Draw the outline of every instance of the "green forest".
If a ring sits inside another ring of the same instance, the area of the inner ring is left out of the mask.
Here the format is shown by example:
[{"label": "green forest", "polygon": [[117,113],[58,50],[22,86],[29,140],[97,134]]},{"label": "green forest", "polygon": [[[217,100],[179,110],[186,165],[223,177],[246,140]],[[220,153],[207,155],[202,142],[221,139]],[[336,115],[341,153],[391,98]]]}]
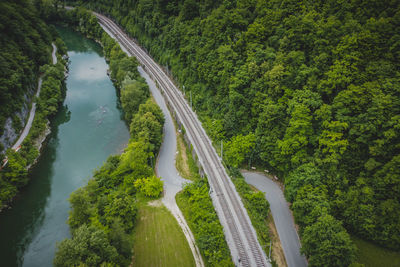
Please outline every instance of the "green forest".
[{"label": "green forest", "polygon": [[[66,47],[53,27],[45,24],[37,10],[30,1],[5,1],[0,4],[1,10],[5,10],[0,15],[1,19],[0,42],[1,46],[0,55],[0,135],[3,134],[5,120],[10,116],[13,121],[13,127],[17,132],[23,128],[22,122],[16,114],[24,104],[30,108],[30,102],[34,100],[37,104],[35,116],[29,133],[22,143],[20,151],[16,152],[10,148],[0,155],[1,160],[5,155],[8,159],[8,163],[0,172],[0,210],[11,201],[20,189],[28,183],[28,170],[39,156],[39,141],[48,127],[49,121],[56,113],[60,104],[63,100],[65,91],[64,84],[66,60],[61,57],[66,54]],[[51,41],[57,46],[57,64],[51,64],[51,54],[52,50]],[[33,96],[36,92],[39,76],[43,80],[39,97]],[[4,149],[0,143],[0,152]]]},{"label": "green forest", "polygon": [[[3,135],[5,121],[10,116],[13,121],[13,126],[18,132],[22,127],[22,123],[20,118],[14,114],[20,110],[26,102],[25,97],[31,97],[36,90],[39,67],[50,62],[51,58],[51,42],[53,38],[49,30],[49,28],[39,16],[30,1],[24,0],[17,1],[5,0],[0,3],[0,74],[0,136]],[[0,146],[0,153],[4,148]]]},{"label": "green forest", "polygon": [[[74,2],[104,13],[115,19],[157,59],[193,97],[193,103],[211,138],[216,142],[224,141],[227,163],[234,167],[246,167],[250,164],[267,169],[285,182],[285,196],[291,202],[296,222],[300,225],[303,248],[311,266],[350,264],[354,259],[354,248],[347,232],[395,250],[400,250],[400,85],[399,81],[400,47],[400,5],[398,1],[284,1],[280,0],[264,1],[202,1],[188,0],[163,1],[89,0]],[[328,256],[325,250],[331,246],[338,251]],[[323,240],[324,246],[316,246],[316,240]]]},{"label": "green forest", "polygon": [[[391,0],[309,1],[285,0],[235,0],[231,1],[163,0],[82,0],[65,2],[101,12],[114,19],[152,55],[166,69],[193,100],[193,107],[214,143],[224,147],[224,161],[243,200],[262,244],[270,242],[265,223],[270,208],[261,193],[254,193],[241,177],[239,169],[255,166],[277,176],[284,183],[286,199],[290,202],[301,240],[302,248],[310,266],[356,266],[356,249],[350,234],[395,251],[400,251],[400,31],[400,2]],[[54,263],[57,267],[78,265],[99,266],[130,265],[132,255],[132,235],[137,214],[137,198],[157,198],[162,190],[162,182],[155,176],[152,164],[161,145],[164,119],[159,107],[151,100],[147,85],[137,72],[138,62],[124,53],[116,42],[101,29],[95,17],[82,8],[66,12],[59,6],[66,1],[18,0],[5,0],[0,3],[0,136],[3,132],[6,119],[12,117],[14,129],[19,130],[21,122],[16,114],[35,90],[39,74],[43,77],[42,92],[37,100],[38,110],[32,129],[19,153],[8,150],[9,165],[0,174],[0,207],[7,203],[27,181],[27,168],[40,154],[34,144],[63,99],[64,62],[60,55],[65,54],[65,47],[53,28],[42,20],[65,23],[102,44],[131,134],[130,143],[121,156],[112,156],[93,175],[87,186],[74,192],[70,198],[72,208],[69,219],[72,237],[59,243]],[[199,225],[194,218],[215,219],[207,194],[208,184],[200,179],[180,193],[180,200],[195,209],[185,211],[203,255],[211,266],[232,264],[219,226]],[[59,64],[50,65],[52,40],[59,47]]]},{"label": "green forest", "polygon": [[94,171],[93,177],[85,187],[79,189],[72,193],[69,199],[72,209],[69,215],[68,222],[73,236],[57,244],[57,250],[54,260],[54,266],[130,266],[132,259],[133,233],[137,218],[138,208],[138,198],[158,198],[163,190],[163,182],[155,175],[152,165],[161,145],[164,117],[161,110],[150,97],[148,86],[137,70],[138,63],[135,58],[128,57],[114,40],[104,32],[93,15],[84,9],[77,9],[62,14],[59,20],[67,24],[88,37],[98,40],[103,46],[104,53],[110,65],[111,77],[119,93],[125,119],[130,126],[131,139],[121,155],[110,156],[100,169]]},{"label": "green forest", "polygon": [[[65,63],[60,56],[57,65],[45,65],[40,68],[42,74],[42,85],[40,94],[37,100],[37,110],[29,133],[22,143],[21,148],[17,153],[11,149],[6,150],[6,155],[8,158],[8,164],[0,172],[0,209],[9,202],[17,193],[19,189],[28,183],[28,166],[32,166],[39,155],[38,144],[39,140],[48,127],[49,120],[57,111],[59,106],[63,99],[64,87],[64,71]],[[61,52],[63,48],[63,43],[58,42]]]}]

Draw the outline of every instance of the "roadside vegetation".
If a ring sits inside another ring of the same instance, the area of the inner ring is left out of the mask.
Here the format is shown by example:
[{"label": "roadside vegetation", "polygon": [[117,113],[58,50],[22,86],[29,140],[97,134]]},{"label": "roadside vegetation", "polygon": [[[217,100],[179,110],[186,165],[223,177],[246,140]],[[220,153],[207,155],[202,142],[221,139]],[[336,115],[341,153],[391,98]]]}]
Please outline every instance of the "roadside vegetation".
[{"label": "roadside vegetation", "polygon": [[[62,56],[66,54],[66,48],[53,26],[46,26],[36,10],[30,3],[24,1],[16,3],[7,1],[0,3],[3,18],[1,22],[6,30],[0,33],[2,41],[7,39],[7,44],[2,45],[0,51],[0,67],[0,101],[0,128],[5,124],[2,116],[6,117],[20,109],[28,95],[37,93],[37,78],[42,77],[42,84],[40,94],[37,98],[33,96],[37,104],[35,116],[29,133],[21,145],[21,149],[17,152],[9,148],[4,155],[0,155],[1,160],[5,155],[8,159],[8,163],[0,172],[0,210],[13,199],[19,189],[28,183],[28,169],[39,156],[39,148],[49,127],[49,121],[56,113],[64,97],[65,90],[64,79],[65,68],[67,63]],[[51,63],[52,41],[57,47],[57,65]],[[18,32],[12,27],[19,24]],[[3,132],[1,128],[0,136]]]},{"label": "roadside vegetation", "polygon": [[102,30],[91,13],[83,9],[75,9],[62,15],[64,21],[77,30],[89,37],[98,40],[102,45],[111,70],[111,77],[119,93],[125,119],[129,126],[131,137],[129,144],[121,155],[110,156],[103,166],[96,170],[86,186],[75,191],[70,197],[71,209],[68,221],[73,236],[59,243],[54,261],[54,266],[76,266],[80,265],[95,266],[130,266],[132,262],[136,266],[194,266],[194,259],[186,239],[183,233],[175,219],[159,200],[151,201],[160,197],[163,189],[163,183],[155,174],[152,163],[157,156],[162,140],[164,117],[161,110],[150,97],[148,87],[137,71],[138,64],[135,58],[130,58],[123,52],[118,44]]},{"label": "roadside vegetation", "polygon": [[268,219],[268,225],[270,232],[270,237],[272,245],[271,248],[271,255],[274,265],[280,267],[288,267],[285,256],[276,226],[273,218],[271,213],[270,212]]},{"label": "roadside vegetation", "polygon": [[224,236],[223,230],[213,206],[209,193],[209,185],[205,179],[197,179],[192,183],[188,184],[181,192],[176,195],[176,201],[186,220],[194,236],[197,245],[204,259],[206,266],[234,266],[232,262],[230,252]]},{"label": "roadside vegetation", "polygon": [[[255,226],[257,233],[259,240],[264,234],[267,238],[260,240],[260,242],[266,254],[267,255],[271,255],[272,266],[287,267],[285,256],[281,244],[274,220],[268,206],[268,212],[267,217],[257,216],[255,218],[251,218],[253,224],[265,224],[260,228],[259,226]],[[264,193],[259,190],[255,187],[246,183],[245,187],[249,186],[253,193],[257,193],[257,198],[261,198],[262,194],[265,199]],[[240,183],[236,182],[235,185],[237,188],[243,181],[245,182],[243,175],[239,171],[240,176],[239,177]],[[253,207],[258,201],[262,202],[259,200],[257,201],[252,201]],[[267,200],[262,205],[269,204]],[[253,221],[259,219],[254,223]],[[248,207],[245,208],[249,209]],[[263,212],[260,213],[263,214]]]},{"label": "roadside vegetation", "polygon": [[[184,136],[185,131],[183,127],[180,131],[176,131],[177,145],[177,150],[178,154],[176,156],[176,168],[181,176],[186,179],[193,181],[197,180],[199,179],[198,168],[197,164],[194,160],[189,148],[186,144],[183,136]],[[175,128],[176,129],[177,129],[177,125],[174,120]]]},{"label": "roadside vegetation", "polygon": [[258,239],[260,243],[267,255],[268,255],[270,242],[271,242],[270,234],[270,230],[268,226],[268,217],[270,213],[269,204],[265,197],[264,193],[260,191],[256,191],[251,188],[249,184],[247,184],[244,178],[238,169],[234,168],[230,168],[230,175],[235,186],[239,194],[248,213],[253,226],[256,231]]},{"label": "roadside vegetation", "polygon": [[[32,96],[36,88],[39,74],[39,67],[50,62],[51,49],[50,44],[53,38],[49,28],[39,16],[37,11],[30,2],[26,0],[21,1],[5,0],[0,2],[0,8],[1,12],[0,17],[0,76],[0,136],[3,136],[5,123],[7,118],[11,117],[18,131],[22,127],[20,118],[13,115],[20,111],[26,102],[25,96]],[[3,152],[4,147],[0,144],[0,153]]]},{"label": "roadside vegetation", "polygon": [[192,181],[192,183],[187,184],[182,191],[177,194],[175,198],[178,206],[185,218],[197,244],[206,266],[234,266],[231,258],[230,251],[226,242],[222,227],[209,195],[209,185],[206,178],[201,178],[199,174],[199,170],[190,150],[189,146],[187,146],[183,138],[185,131],[183,126],[181,132],[177,132],[177,152],[176,167],[181,176]]},{"label": "roadside vegetation", "polygon": [[269,170],[285,182],[286,197],[291,202],[296,221],[299,225],[304,252],[311,266],[337,266],[348,265],[355,261],[355,247],[348,232],[393,250],[400,250],[400,200],[399,145],[400,141],[399,120],[400,109],[399,80],[400,49],[398,29],[400,5],[398,1],[307,2],[297,1],[228,1],[198,2],[191,0],[169,2],[140,0],[135,2],[125,1],[88,0],[71,2],[87,5],[112,17],[144,46],[152,56],[171,71],[178,82],[191,92],[194,106],[211,138],[216,142],[223,140],[228,162],[233,167],[250,162]]}]

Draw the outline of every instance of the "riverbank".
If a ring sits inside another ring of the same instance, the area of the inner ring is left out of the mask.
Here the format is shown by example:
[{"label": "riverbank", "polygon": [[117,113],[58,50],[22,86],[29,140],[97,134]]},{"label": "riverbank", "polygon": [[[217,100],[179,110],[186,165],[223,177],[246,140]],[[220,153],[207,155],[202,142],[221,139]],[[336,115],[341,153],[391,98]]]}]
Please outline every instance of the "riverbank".
[{"label": "riverbank", "polygon": [[145,79],[156,102],[163,112],[165,118],[163,143],[159,152],[156,164],[156,174],[161,177],[164,182],[164,190],[162,202],[169,210],[175,218],[182,230],[190,247],[197,266],[199,267],[204,266],[204,263],[192,233],[184,217],[178,207],[175,198],[177,193],[182,190],[184,184],[191,181],[182,178],[175,167],[176,150],[177,144],[173,120],[163,97],[153,81],[143,69],[142,67],[139,67],[139,72]]},{"label": "riverbank", "polygon": [[[94,39],[101,39],[105,55],[109,61],[110,75],[118,91],[122,107],[124,111],[123,117],[130,126],[130,139],[128,144],[121,155],[110,156],[102,166],[94,172],[87,185],[73,192],[70,197],[71,209],[68,223],[72,232],[71,238],[65,239],[59,244],[54,261],[54,266],[70,266],[82,263],[89,265],[99,265],[106,263],[124,266],[129,265],[132,258],[133,237],[140,210],[139,200],[145,199],[146,203],[150,199],[158,197],[162,191],[162,183],[154,174],[153,163],[162,142],[164,117],[158,106],[150,98],[148,87],[137,71],[137,61],[123,53],[118,44],[106,34],[102,32],[100,26],[96,24],[93,30],[101,36],[96,35]],[[89,236],[95,235],[101,237],[102,249],[95,249],[89,244],[90,240],[81,238],[82,234]],[[77,23],[90,21],[92,14],[84,12],[81,17],[77,16]],[[88,208],[89,216],[81,213],[82,204]],[[86,251],[81,251],[80,247],[88,247]],[[96,257],[95,262],[86,260]],[[88,30],[93,29],[87,24]],[[80,256],[74,257],[77,252]],[[89,20],[82,19],[84,17]]]},{"label": "riverbank", "polygon": [[[67,88],[64,103],[52,119],[50,124],[51,132],[48,137],[37,164],[33,166],[29,174],[30,183],[24,187],[10,210],[6,210],[0,216],[0,246],[2,262],[7,266],[53,266],[53,259],[57,243],[70,236],[70,231],[66,222],[69,214],[70,206],[68,199],[73,191],[86,184],[94,169],[99,168],[110,154],[120,154],[121,150],[126,147],[129,139],[129,130],[121,117],[122,113],[118,106],[118,99],[116,90],[107,74],[108,67],[100,46],[94,42],[71,30],[58,28],[68,47],[69,63],[69,74],[65,84]],[[46,93],[46,88],[42,86],[42,93]]]},{"label": "riverbank", "polygon": [[[197,248],[192,234],[183,216],[177,207],[175,200],[175,194],[182,188],[181,184],[185,181],[177,175],[177,172],[174,166],[174,162],[176,147],[176,140],[174,135],[175,131],[172,120],[163,98],[154,83],[142,69],[139,69],[141,75],[146,78],[155,99],[162,108],[166,118],[166,124],[164,130],[163,146],[158,154],[156,169],[157,174],[161,176],[164,182],[164,195],[162,200],[165,206],[169,209],[176,219],[186,237],[191,248],[196,261],[197,266],[204,266],[200,253]],[[86,35],[90,36],[94,39],[100,40],[107,57],[107,51],[110,47],[110,42],[102,32],[100,35],[93,34],[93,32],[99,33],[98,29],[94,28],[89,28],[94,25],[89,25],[89,27],[86,31]],[[114,58],[109,58],[110,62],[110,75],[117,87],[121,87],[120,77],[117,70],[114,67]],[[78,17],[88,18],[86,12],[78,9],[73,12]],[[122,87],[121,89],[121,100],[126,96],[126,92]],[[129,109],[129,105],[125,106]],[[124,108],[124,101],[122,105]],[[133,99],[132,102],[136,102]]]},{"label": "riverbank", "polygon": [[[64,55],[57,52],[57,47],[53,41],[51,56],[53,64],[41,66],[40,70],[41,74],[38,80],[38,85],[36,94],[34,95],[28,119],[26,124],[18,139],[11,148],[7,150],[5,163],[0,173],[1,178],[0,205],[0,211],[8,207],[13,201],[19,190],[29,182],[28,176],[28,172],[37,161],[46,138],[50,132],[50,119],[54,117],[64,96],[64,84],[67,61],[63,57]],[[58,51],[64,51],[63,47],[64,43],[59,39],[54,40],[62,49]]]},{"label": "riverbank", "polygon": [[[18,139],[12,147],[13,150],[17,150],[17,149],[23,142],[28,135],[32,126],[36,111],[37,98],[39,98],[42,85],[42,80],[43,76],[42,74],[39,78],[38,82],[37,91],[33,100],[32,106],[30,111],[28,120],[23,130]],[[52,53],[52,63],[53,65],[57,64],[57,59],[56,52],[57,54],[57,49],[56,45],[53,43],[51,44],[53,49],[51,55]]]}]

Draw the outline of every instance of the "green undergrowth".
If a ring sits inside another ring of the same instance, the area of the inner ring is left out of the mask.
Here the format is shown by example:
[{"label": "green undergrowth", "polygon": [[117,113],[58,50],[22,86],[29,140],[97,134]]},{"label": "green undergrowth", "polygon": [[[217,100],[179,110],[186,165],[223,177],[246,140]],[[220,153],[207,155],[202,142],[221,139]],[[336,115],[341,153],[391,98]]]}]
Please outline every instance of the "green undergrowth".
[{"label": "green undergrowth", "polygon": [[[194,181],[199,178],[199,170],[197,165],[188,146],[186,144],[184,138],[185,131],[183,127],[182,126],[182,130],[176,131],[177,143],[177,152],[178,152],[176,156],[176,167],[180,175],[184,178],[189,180]],[[174,121],[175,127],[177,129],[177,125]]]},{"label": "green undergrowth", "polygon": [[259,242],[264,249],[268,256],[268,251],[271,240],[270,239],[268,223],[268,218],[270,211],[268,202],[265,197],[264,193],[260,191],[256,191],[251,188],[249,184],[247,184],[244,178],[241,174],[238,169],[234,168],[230,168],[229,172],[232,178],[232,180],[240,196],[247,211],[253,226],[255,228]]},{"label": "green undergrowth", "polygon": [[[65,92],[64,75],[65,67],[67,63],[62,57],[66,52],[66,46],[54,31],[53,40],[58,47],[57,54],[57,64],[54,65],[50,63],[40,67],[40,71],[42,80],[42,84],[40,93],[38,97],[34,96],[34,100],[37,106],[34,119],[30,130],[27,136],[21,144],[21,148],[17,153],[10,148],[5,152],[8,159],[8,163],[3,170],[0,171],[0,210],[16,195],[19,189],[28,183],[28,167],[32,165],[39,156],[39,147],[41,142],[48,127],[49,121],[57,113],[58,109],[64,98]],[[51,47],[48,47],[47,50],[50,58],[51,52]]]},{"label": "green undergrowth", "polygon": [[155,175],[151,161],[157,156],[162,140],[162,133],[164,118],[161,109],[149,97],[148,87],[137,71],[137,62],[135,58],[128,57],[114,40],[106,34],[98,24],[96,18],[89,12],[83,9],[77,9],[61,14],[64,22],[87,36],[100,41],[110,65],[111,77],[119,93],[125,119],[130,127],[131,140],[121,155],[110,156],[100,169],[94,171],[93,178],[89,180],[88,184],[72,193],[70,197],[71,209],[68,221],[72,236],[57,244],[57,249],[54,261],[54,266],[130,266],[132,259],[133,235],[136,225],[139,206],[138,202],[159,197],[162,191],[163,183]]},{"label": "green undergrowth", "polygon": [[[180,172],[184,177],[193,181],[192,183],[186,185],[183,190],[176,195],[177,204],[184,216],[194,236],[197,245],[205,262],[206,266],[233,266],[229,249],[226,242],[222,227],[220,223],[209,195],[209,187],[206,178],[201,178],[199,174],[199,170],[195,161],[189,148],[183,139],[184,129],[178,135],[178,148],[179,154],[186,154],[181,156],[187,160],[176,161],[178,170],[186,169],[184,173]],[[179,146],[179,138],[182,141],[181,146]]]},{"label": "green undergrowth", "polygon": [[351,236],[352,239],[357,248],[356,257],[357,262],[364,265],[366,267],[374,267],[379,266],[392,267],[396,267],[400,266],[400,251],[393,251],[374,244],[374,243],[366,241],[355,236]]},{"label": "green undergrowth", "polygon": [[209,187],[205,179],[199,179],[190,184],[186,185],[184,189],[176,195],[176,201],[186,220],[195,238],[196,242],[205,261],[206,266],[233,266],[230,255],[230,252],[226,242],[222,227],[215,211],[210,197],[209,196]]}]

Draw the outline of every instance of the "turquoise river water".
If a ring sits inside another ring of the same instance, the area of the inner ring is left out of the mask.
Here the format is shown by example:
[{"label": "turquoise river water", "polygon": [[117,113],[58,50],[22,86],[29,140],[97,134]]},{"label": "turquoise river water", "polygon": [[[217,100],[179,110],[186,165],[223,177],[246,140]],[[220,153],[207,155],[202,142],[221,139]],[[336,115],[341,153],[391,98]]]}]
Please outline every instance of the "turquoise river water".
[{"label": "turquoise river water", "polygon": [[22,190],[10,209],[2,212],[0,216],[0,266],[36,266],[41,267],[52,266],[55,251],[56,243],[70,236],[69,229],[66,223],[70,206],[68,200],[69,195],[78,188],[86,184],[94,169],[98,167],[112,154],[120,153],[127,143],[129,138],[129,131],[123,120],[117,97],[116,91],[106,72],[108,67],[102,53],[101,47],[96,43],[69,29],[60,28],[59,31],[68,48],[68,54],[70,59],[69,74],[66,83],[67,87],[66,98],[57,115],[52,119],[51,130],[38,163],[30,171],[30,183]]}]

